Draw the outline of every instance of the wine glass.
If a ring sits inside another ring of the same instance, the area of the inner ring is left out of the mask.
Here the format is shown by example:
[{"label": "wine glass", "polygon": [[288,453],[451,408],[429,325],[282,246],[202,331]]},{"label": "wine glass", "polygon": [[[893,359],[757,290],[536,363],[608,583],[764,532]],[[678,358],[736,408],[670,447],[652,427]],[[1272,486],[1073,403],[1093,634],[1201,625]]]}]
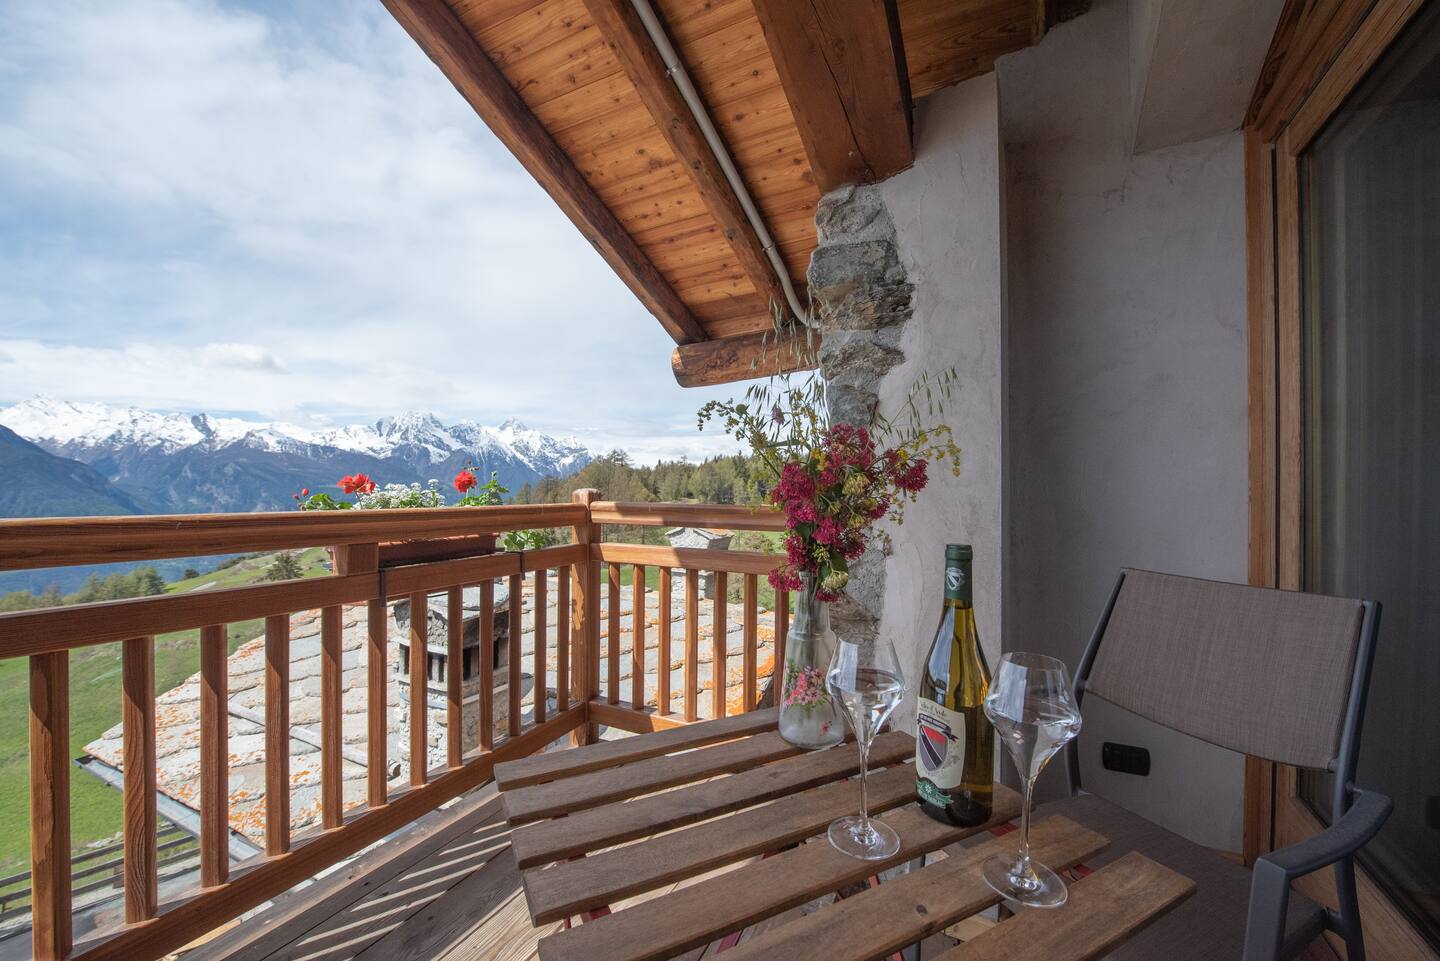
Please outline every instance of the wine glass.
[{"label": "wine glass", "polygon": [[839,818],[830,825],[828,835],[831,844],[843,853],[865,860],[879,860],[896,855],[900,846],[899,836],[888,824],[869,818],[866,777],[871,743],[905,693],[905,683],[895,650],[888,640],[856,641],[841,639],[838,643],[826,675],[827,690],[842,705],[844,714],[855,736],[860,756],[861,811],[859,815]]},{"label": "wine glass", "polygon": [[1044,655],[1014,652],[1003,655],[983,706],[1017,768],[1024,788],[1019,852],[1013,857],[994,855],[982,863],[982,875],[991,888],[1008,899],[1027,906],[1052,908],[1063,905],[1068,895],[1062,879],[1050,868],[1031,860],[1029,850],[1029,830],[1033,788],[1038,775],[1052,757],[1079,732],[1082,718],[1072,697],[1067,670],[1061,661]]}]

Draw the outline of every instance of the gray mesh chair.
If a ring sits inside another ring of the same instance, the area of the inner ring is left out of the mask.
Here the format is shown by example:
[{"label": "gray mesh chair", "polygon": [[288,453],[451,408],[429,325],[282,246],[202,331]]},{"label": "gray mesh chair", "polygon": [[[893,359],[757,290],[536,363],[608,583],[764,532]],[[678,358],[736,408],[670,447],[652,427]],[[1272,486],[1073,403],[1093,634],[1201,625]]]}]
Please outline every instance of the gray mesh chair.
[{"label": "gray mesh chair", "polygon": [[[1310,839],[1259,858],[1252,873],[1096,796],[1080,794],[1079,755],[1074,741],[1066,751],[1073,798],[1045,806],[1113,838],[1116,854],[1136,848],[1197,881],[1196,895],[1113,954],[1116,959],[1210,959],[1272,961],[1293,956],[1328,928],[1344,938],[1350,961],[1364,961],[1364,950],[1355,884],[1354,854],[1378,831],[1392,809],[1390,798],[1353,785],[1362,718],[1380,612],[1378,603],[1254,587],[1127,569],[1121,573],[1075,674],[1076,701],[1090,694],[1146,718],[1224,748],[1299,767],[1331,771],[1334,776],[1331,827]],[[1289,889],[1291,880],[1329,866],[1334,868],[1339,910],[1330,910]]]}]

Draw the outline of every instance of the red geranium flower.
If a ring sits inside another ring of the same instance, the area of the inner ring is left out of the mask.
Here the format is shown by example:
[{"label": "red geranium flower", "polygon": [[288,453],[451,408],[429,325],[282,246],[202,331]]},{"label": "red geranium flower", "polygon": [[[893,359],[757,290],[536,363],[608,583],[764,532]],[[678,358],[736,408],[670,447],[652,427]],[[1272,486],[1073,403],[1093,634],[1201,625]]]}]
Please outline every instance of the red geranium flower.
[{"label": "red geranium flower", "polygon": [[455,477],[453,482],[457,491],[464,495],[478,484],[475,474],[467,469],[462,469]]},{"label": "red geranium flower", "polygon": [[347,475],[341,478],[338,485],[345,494],[354,494],[369,493],[375,490],[375,482],[364,473],[352,475]]}]

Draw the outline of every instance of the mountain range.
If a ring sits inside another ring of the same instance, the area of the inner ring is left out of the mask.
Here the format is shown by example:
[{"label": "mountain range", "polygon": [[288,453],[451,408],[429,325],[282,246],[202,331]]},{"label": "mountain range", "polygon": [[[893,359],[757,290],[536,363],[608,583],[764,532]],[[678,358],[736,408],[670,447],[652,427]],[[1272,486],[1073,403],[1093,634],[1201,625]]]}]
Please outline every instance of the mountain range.
[{"label": "mountain range", "polygon": [[[233,512],[289,509],[299,489],[331,490],[340,476],[364,472],[381,484],[438,481],[445,485],[468,462],[484,480],[493,470],[510,490],[548,476],[569,476],[595,458],[578,440],[555,438],[510,419],[495,428],[466,421],[447,425],[432,413],[412,411],[367,424],[312,430],[291,424],[145,410],[37,397],[0,410],[0,462],[6,493],[0,496],[0,516],[35,516],[64,514]],[[84,491],[82,508],[76,509],[76,491]]]},{"label": "mountain range", "polygon": [[16,517],[35,516],[88,516],[138,513],[143,509],[134,499],[113,485],[97,471],[83,463],[51,454],[5,427],[0,427],[0,516]]}]

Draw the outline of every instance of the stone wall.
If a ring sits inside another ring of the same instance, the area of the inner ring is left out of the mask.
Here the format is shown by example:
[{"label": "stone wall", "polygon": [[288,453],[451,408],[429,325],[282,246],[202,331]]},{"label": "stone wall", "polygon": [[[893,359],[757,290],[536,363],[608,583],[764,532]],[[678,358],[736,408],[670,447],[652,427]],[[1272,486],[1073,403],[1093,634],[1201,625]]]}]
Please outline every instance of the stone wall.
[{"label": "stone wall", "polygon": [[[899,258],[895,227],[878,186],[844,187],[824,196],[818,205],[816,219],[818,243],[809,268],[808,281],[815,314],[824,335],[819,355],[832,421],[870,424],[877,410],[883,377],[905,359],[900,346],[904,327],[913,314],[913,287]],[[832,625],[841,635],[875,637],[882,614],[886,571],[884,551],[878,542],[850,567],[851,580],[843,598],[832,608]]]},{"label": "stone wall", "polygon": [[[942,468],[932,470],[930,485],[886,550],[876,545],[852,567],[852,581],[832,616],[837,633],[883,634],[895,644],[908,678],[914,683],[939,618],[944,545],[949,541],[974,544],[977,617],[983,642],[993,659],[1000,649],[1003,391],[1001,170],[996,85],[992,74],[928,97],[917,110],[917,155],[914,167],[878,185],[843,189],[824,196],[817,210],[818,247],[812,258],[808,281],[824,335],[820,359],[834,419],[868,422],[876,410],[894,417],[918,377],[953,371],[959,380],[944,415],[962,450],[960,477]],[[899,726],[913,730],[913,696],[894,715]]]}]

